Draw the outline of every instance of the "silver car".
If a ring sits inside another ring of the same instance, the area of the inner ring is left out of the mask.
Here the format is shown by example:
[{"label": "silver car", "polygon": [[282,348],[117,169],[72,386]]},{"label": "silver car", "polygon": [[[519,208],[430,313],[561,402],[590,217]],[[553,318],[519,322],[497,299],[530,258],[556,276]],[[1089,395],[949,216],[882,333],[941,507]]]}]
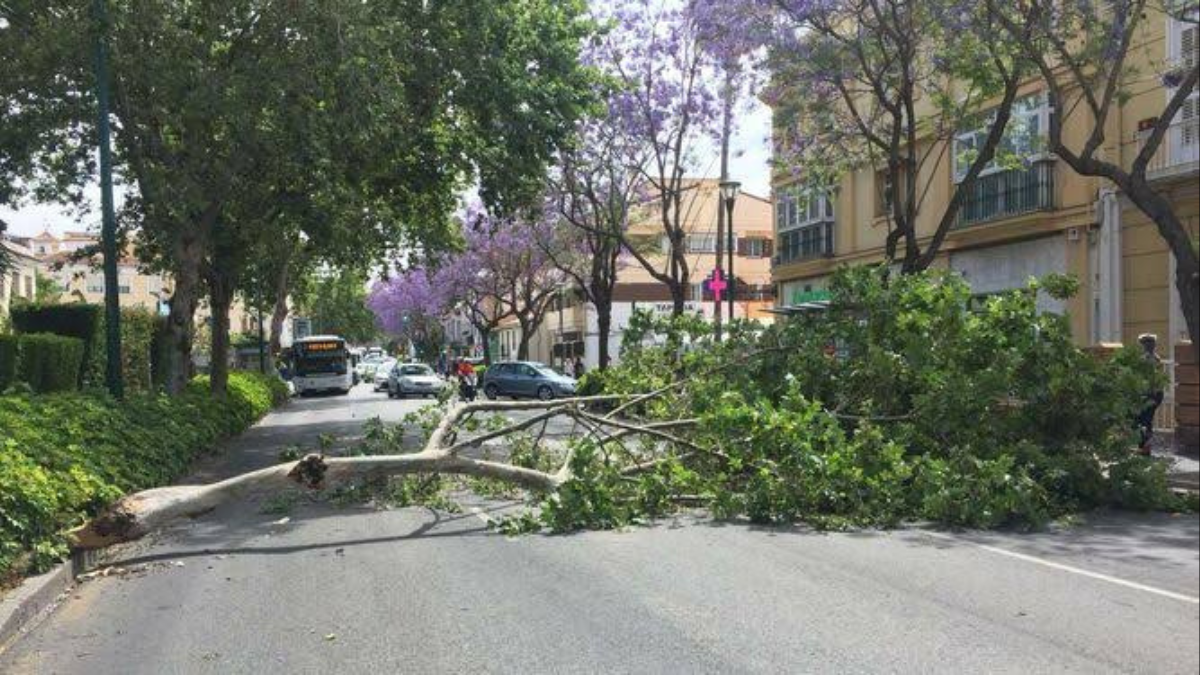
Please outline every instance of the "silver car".
[{"label": "silver car", "polygon": [[409,395],[430,396],[436,396],[447,383],[437,376],[429,366],[419,363],[397,363],[390,371],[387,383],[388,398],[403,398]]},{"label": "silver car", "polygon": [[388,390],[388,382],[390,373],[397,362],[395,359],[386,359],[379,363],[374,372],[372,379],[374,392],[383,391]]}]

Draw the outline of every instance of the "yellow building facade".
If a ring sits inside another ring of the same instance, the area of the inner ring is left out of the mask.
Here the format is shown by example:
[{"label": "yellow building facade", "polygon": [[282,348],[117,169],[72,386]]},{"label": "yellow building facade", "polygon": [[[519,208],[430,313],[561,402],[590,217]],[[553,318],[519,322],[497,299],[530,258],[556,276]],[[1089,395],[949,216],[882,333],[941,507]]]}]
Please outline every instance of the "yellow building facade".
[{"label": "yellow building facade", "polygon": [[[1051,112],[1040,80],[1029,81],[1021,90],[1008,131],[1029,136],[1010,145],[1032,148],[1019,168],[993,167],[983,173],[970,193],[934,264],[960,271],[980,295],[1021,287],[1029,277],[1055,273],[1073,274],[1081,283],[1079,295],[1063,303],[1044,299],[1045,309],[1067,312],[1075,339],[1081,344],[1121,342],[1132,345],[1141,332],[1159,335],[1159,354],[1168,361],[1187,333],[1174,283],[1174,260],[1156,227],[1106,180],[1078,175],[1059,159],[1036,150],[1047,133]],[[790,179],[788,173],[778,173],[774,182],[776,257],[772,272],[780,307],[820,298],[830,274],[842,265],[882,262],[888,228],[886,187],[873,167],[864,167],[843,176],[838,184],[822,193]],[[1159,12],[1145,17],[1130,55],[1140,79],[1130,84],[1131,97],[1110,114],[1102,156],[1131,166],[1151,126],[1175,91],[1164,85],[1164,74],[1195,64],[1200,47],[1196,23],[1179,21]],[[1200,238],[1200,107],[1194,90],[1150,165],[1148,174],[1156,188],[1170,199],[1194,241]],[[981,130],[956,132],[954,142],[939,141],[946,161],[929,162],[917,180],[918,189],[929,187],[915,226],[925,247],[969,162],[969,151]],[[1092,125],[1076,111],[1063,123],[1067,147],[1081,148]],[[1170,400],[1161,408],[1159,425],[1172,426]]]},{"label": "yellow building facade", "polygon": [[[1045,300],[1046,308],[1068,313],[1075,339],[1082,344],[1135,341],[1138,333],[1158,334],[1164,358],[1187,333],[1173,285],[1174,265],[1166,244],[1153,225],[1105,180],[1077,175],[1060,160],[1037,150],[1049,127],[1051,111],[1040,80],[1034,80],[1021,90],[1008,131],[1027,136],[1011,144],[1032,149],[1018,168],[996,166],[985,171],[968,194],[957,221],[940,250],[935,265],[959,270],[981,295],[1022,286],[1027,278],[1055,272],[1073,274],[1081,283],[1080,294],[1063,304]],[[886,191],[873,167],[865,167],[843,176],[838,184],[822,194],[779,173],[773,184],[777,257],[772,271],[780,306],[786,306],[819,296],[830,274],[841,265],[882,261],[888,228]],[[1130,54],[1141,80],[1129,84],[1131,98],[1111,113],[1102,155],[1130,167],[1151,125],[1174,92],[1163,84],[1164,74],[1195,63],[1199,47],[1196,23],[1179,21],[1159,12],[1145,18]],[[1200,111],[1194,90],[1150,165],[1149,174],[1157,188],[1171,200],[1195,241],[1200,231]],[[929,188],[915,225],[923,245],[929,241],[967,163],[980,130],[962,129],[951,142],[939,141],[946,161],[929,162],[917,180],[918,189]],[[1092,124],[1077,111],[1063,123],[1067,147],[1081,148]]]}]

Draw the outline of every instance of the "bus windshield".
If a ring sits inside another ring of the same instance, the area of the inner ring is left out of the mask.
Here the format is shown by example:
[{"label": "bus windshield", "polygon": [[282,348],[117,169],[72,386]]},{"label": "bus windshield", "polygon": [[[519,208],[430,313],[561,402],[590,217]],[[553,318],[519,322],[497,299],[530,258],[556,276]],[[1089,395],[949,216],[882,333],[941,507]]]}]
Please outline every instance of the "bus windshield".
[{"label": "bus windshield", "polygon": [[347,374],[348,362],[348,354],[343,341],[337,340],[301,343],[295,344],[295,375],[304,376],[316,374]]}]

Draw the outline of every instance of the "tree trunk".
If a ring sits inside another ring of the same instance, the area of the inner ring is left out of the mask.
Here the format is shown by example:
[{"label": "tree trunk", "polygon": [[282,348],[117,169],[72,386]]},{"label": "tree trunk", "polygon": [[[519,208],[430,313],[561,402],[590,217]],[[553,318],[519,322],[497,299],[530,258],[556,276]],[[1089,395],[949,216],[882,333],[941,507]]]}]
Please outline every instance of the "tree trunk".
[{"label": "tree trunk", "polygon": [[611,298],[600,298],[594,304],[597,313],[598,343],[598,369],[607,370],[610,360],[609,337],[611,329],[612,311],[612,303]]},{"label": "tree trunk", "polygon": [[1188,266],[1181,261],[1177,261],[1176,276],[1175,282],[1192,346],[1194,363],[1200,363],[1200,272],[1195,264]]},{"label": "tree trunk", "polygon": [[492,362],[491,344],[490,340],[491,330],[490,326],[481,328],[477,326],[478,331],[482,342],[484,363],[490,366]]},{"label": "tree trunk", "polygon": [[1175,284],[1179,297],[1195,358],[1200,358],[1200,267],[1193,241],[1167,198],[1157,192],[1143,180],[1132,177],[1118,184],[1133,204],[1156,225],[1158,231],[1175,258],[1176,264]]},{"label": "tree trunk", "polygon": [[200,241],[194,237],[184,234],[175,248],[173,272],[174,290],[170,300],[166,331],[166,339],[168,343],[166,389],[169,394],[176,395],[184,390],[192,375],[192,348],[195,335],[194,316],[200,296],[200,267],[203,253]]},{"label": "tree trunk", "polygon": [[679,282],[668,284],[672,297],[672,316],[677,317],[682,316],[686,309],[686,296],[687,286]]},{"label": "tree trunk", "polygon": [[536,325],[529,325],[533,322],[519,320],[520,332],[521,332],[518,345],[517,360],[524,361],[529,360],[529,344],[532,339],[534,331],[536,330]]},{"label": "tree trunk", "polygon": [[226,396],[229,372],[230,312],[233,297],[232,285],[217,274],[210,282],[210,302],[212,314],[212,329],[210,391],[218,399]]}]

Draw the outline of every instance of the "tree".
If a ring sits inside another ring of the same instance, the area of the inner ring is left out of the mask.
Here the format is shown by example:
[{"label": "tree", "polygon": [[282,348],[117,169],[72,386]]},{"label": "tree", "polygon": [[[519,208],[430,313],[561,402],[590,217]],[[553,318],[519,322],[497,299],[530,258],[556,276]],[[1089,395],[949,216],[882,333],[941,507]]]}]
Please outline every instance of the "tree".
[{"label": "tree", "polygon": [[541,323],[555,293],[562,286],[564,278],[539,243],[552,240],[549,224],[531,217],[527,213],[519,217],[498,217],[490,214],[478,204],[471,204],[463,218],[462,233],[465,242],[463,251],[440,263],[436,283],[460,303],[455,308],[464,311],[484,341],[485,359],[491,362],[490,335],[504,319],[515,317],[520,325],[521,333],[517,358],[527,359],[529,343]]},{"label": "tree", "polygon": [[713,131],[720,107],[713,57],[700,47],[701,33],[693,15],[684,7],[672,2],[627,0],[618,4],[612,13],[613,28],[599,40],[588,58],[615,80],[618,89],[610,96],[607,114],[623,137],[616,146],[629,154],[618,160],[641,176],[638,204],[652,214],[666,243],[665,259],[661,260],[627,232],[620,234],[624,248],[651,276],[668,287],[675,316],[683,313],[690,288],[690,271],[685,244],[694,183],[685,179],[689,164],[695,163],[697,143]]},{"label": "tree", "polygon": [[[1144,131],[1144,141],[1129,165],[1120,162],[1121,152],[1113,152],[1108,137],[1114,118],[1136,89],[1144,88],[1147,74],[1138,62],[1138,34],[1148,21],[1170,16],[1186,24],[1200,23],[1200,11],[1194,2],[1137,0],[1061,3],[1044,0],[1018,0],[1011,2],[986,1],[986,9],[1003,30],[995,41],[1015,44],[1026,58],[1033,62],[1049,93],[1052,111],[1047,148],[1078,174],[1105,178],[1116,186],[1132,204],[1153,222],[1176,261],[1175,285],[1193,346],[1200,354],[1200,268],[1195,239],[1188,233],[1182,214],[1158,185],[1152,184],[1148,175],[1151,162],[1173,125],[1182,121],[1184,107],[1190,105],[1196,115],[1196,92],[1200,75],[1200,59],[1194,54],[1182,54],[1178,63],[1151,60],[1152,74],[1168,88],[1169,98],[1160,115]],[[1064,131],[1068,126],[1084,129],[1081,146],[1068,141]]]},{"label": "tree", "polygon": [[620,146],[624,138],[606,119],[590,119],[580,123],[575,144],[562,152],[554,169],[549,175],[544,216],[554,224],[555,241],[538,240],[542,251],[558,269],[570,278],[596,310],[598,334],[598,367],[603,371],[609,364],[609,338],[611,331],[613,296],[622,259],[622,238],[628,225],[629,213],[640,183],[640,175],[623,164],[631,154]]},{"label": "tree", "polygon": [[347,270],[325,269],[310,274],[302,287],[296,289],[295,299],[299,312],[307,316],[312,322],[314,333],[336,334],[353,343],[366,343],[375,339],[379,333],[375,315],[367,306],[367,279],[364,273],[351,269]]},{"label": "tree", "polygon": [[377,325],[388,334],[409,342],[425,358],[436,356],[444,336],[441,325],[442,318],[450,311],[451,301],[446,287],[438,284],[434,274],[422,267],[416,267],[375,283],[367,299],[367,306],[374,313]]},{"label": "tree", "polygon": [[[898,260],[904,273],[925,269],[932,263],[982,171],[994,162],[1017,164],[1022,158],[1006,146],[1006,132],[1028,64],[1009,44],[987,38],[998,29],[983,8],[958,0],[911,2],[904,0],[838,0],[831,2],[772,0],[770,4],[782,27],[771,33],[767,58],[772,80],[766,96],[774,106],[777,164],[803,180],[808,189],[820,194],[832,187],[844,172],[868,168],[875,170],[889,230],[884,244],[887,260]],[[951,196],[943,208],[930,214],[926,199],[936,181],[945,180],[937,168],[948,163],[956,133],[982,127],[984,134],[977,148],[958,150],[964,165],[950,168],[956,173]],[[923,213],[935,224],[931,236],[917,227]],[[764,1],[748,0],[752,10],[763,10]]]},{"label": "tree", "polygon": [[39,270],[35,272],[35,279],[36,293],[35,302],[39,304],[54,304],[60,302],[65,291],[64,287],[60,284],[52,277],[43,274]]},{"label": "tree", "polygon": [[[328,242],[358,243],[361,256],[380,260],[395,246],[420,242],[431,250],[448,243],[448,218],[458,189],[476,178],[490,204],[518,203],[590,98],[590,73],[577,62],[580,41],[592,30],[578,1],[527,0],[367,3],[345,0],[316,3],[279,3],[255,0],[178,3],[165,0],[112,1],[108,34],[111,46],[117,162],[132,194],[129,201],[146,262],[172,275],[175,288],[168,325],[171,359],[169,389],[179,391],[187,380],[196,304],[207,293],[215,314],[213,391],[221,393],[228,332],[227,309],[254,259],[299,229],[322,249]],[[0,200],[79,201],[93,174],[91,75],[87,0],[15,0],[0,7],[0,52],[7,75],[0,84],[4,122],[0,137]],[[324,211],[336,217],[317,219],[304,216]]]}]

